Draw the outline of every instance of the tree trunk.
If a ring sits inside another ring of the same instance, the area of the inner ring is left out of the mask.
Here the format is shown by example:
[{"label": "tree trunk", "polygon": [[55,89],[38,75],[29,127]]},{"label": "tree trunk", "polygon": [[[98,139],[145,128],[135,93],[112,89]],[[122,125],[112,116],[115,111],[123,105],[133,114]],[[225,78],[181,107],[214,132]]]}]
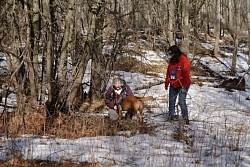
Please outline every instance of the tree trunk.
[{"label": "tree trunk", "polygon": [[176,21],[175,16],[175,6],[174,2],[176,1],[170,0],[169,3],[169,22],[168,27],[169,25],[168,30],[169,28],[168,34],[170,47],[171,46],[176,44],[175,36],[174,33],[175,35],[174,29],[175,31],[175,19]]},{"label": "tree trunk", "polygon": [[[53,85],[52,80],[53,82],[53,68],[52,68],[54,60],[53,55],[53,50],[52,52],[53,47],[52,34],[52,22],[50,6],[50,0],[43,0],[43,14],[44,16],[47,29],[46,36],[47,39],[46,40],[47,43],[46,47],[46,52],[44,56],[47,58],[43,59],[46,61],[44,68],[47,81],[48,98],[47,103],[48,110],[50,111],[54,110],[52,106],[51,105],[54,94],[52,93]],[[45,90],[46,85],[42,85],[42,90],[46,91]],[[47,92],[43,92],[44,94]],[[44,97],[45,99],[45,94]]]},{"label": "tree trunk", "polygon": [[[10,51],[8,50],[4,50],[4,51],[6,58],[8,64],[7,69],[11,75],[10,81],[12,82],[8,84],[13,83],[15,88],[17,98],[18,110],[23,113],[24,113],[25,109],[26,95],[25,97],[24,85],[26,81],[26,79],[27,73],[26,75],[24,65],[23,54],[19,48],[20,48],[20,42],[21,44],[19,33],[18,33],[20,30],[18,26],[15,26],[18,24],[17,19],[17,15],[15,11],[20,7],[16,2],[12,1],[9,4],[14,3],[10,6],[12,6],[10,13],[7,13],[6,18],[7,21],[9,21],[10,28],[7,32],[11,32],[9,38],[10,41],[12,41],[10,45],[11,49]],[[10,84],[9,87],[11,86]]]},{"label": "tree trunk", "polygon": [[248,0],[247,3],[247,13],[248,27],[248,46],[249,50],[248,55],[249,53],[248,58],[248,65],[250,65],[250,1]]},{"label": "tree trunk", "polygon": [[206,12],[205,28],[205,30],[206,34],[205,32],[206,36],[205,34],[205,39],[207,42],[207,37],[210,33],[209,18],[210,14],[209,16],[209,2],[205,2]]},{"label": "tree trunk", "polygon": [[[83,14],[83,7],[80,2],[80,0],[76,0],[76,4],[80,4],[75,6],[75,12],[74,23],[75,21],[74,33],[72,39],[72,48],[70,54],[71,52],[72,66],[72,71],[68,81],[71,85],[69,89],[67,98],[66,107],[67,108],[72,112],[72,110],[76,109],[80,106],[83,101],[83,95],[82,82],[88,62],[90,58],[89,49],[89,45],[83,43],[84,38],[81,33],[81,31],[83,27],[81,27],[82,20],[80,19]],[[83,46],[84,45],[84,49]]]},{"label": "tree trunk", "polygon": [[[73,67],[71,78],[72,76],[72,85],[70,89],[69,94],[67,98],[67,102],[66,104],[69,109],[73,108],[70,106],[75,105],[74,102],[75,98],[81,94],[83,92],[79,92],[79,91],[82,86],[82,82],[85,72],[88,62],[90,59],[90,47],[88,43],[86,42],[84,45],[83,52],[81,52],[81,55],[79,60],[78,58],[78,62],[74,68]],[[80,98],[80,100],[84,100],[82,99]]]},{"label": "tree trunk", "polygon": [[190,28],[189,21],[189,0],[183,0],[183,14],[182,29],[183,38],[182,40],[181,49],[187,56],[189,53],[189,32]]},{"label": "tree trunk", "polygon": [[35,80],[38,92],[42,92],[40,91],[39,82],[39,64],[38,60],[39,48],[40,30],[40,16],[39,11],[40,5],[40,0],[33,0],[33,10],[32,27],[32,40],[31,38],[32,45],[31,43],[32,49],[33,64],[34,70]]},{"label": "tree trunk", "polygon": [[238,32],[240,28],[240,14],[241,0],[239,0],[234,3],[236,3],[235,6],[235,11],[236,9],[235,16],[235,32],[233,37],[234,41],[234,48],[232,60],[232,68],[231,75],[234,76],[236,75],[236,69],[237,57],[238,49],[239,41]]},{"label": "tree trunk", "polygon": [[220,0],[215,0],[215,8],[216,6],[215,15],[214,30],[215,37],[216,39],[215,38],[214,50],[214,54],[215,56],[219,55],[219,48],[220,32],[220,15],[221,17],[220,12]]},{"label": "tree trunk", "polygon": [[233,0],[228,0],[228,14],[229,20],[228,18],[229,22],[229,27],[234,27],[233,14],[233,10],[234,12],[233,8],[234,10],[233,5]]},{"label": "tree trunk", "polygon": [[104,0],[98,0],[93,3],[92,3],[90,15],[89,26],[88,31],[89,29],[88,36],[88,41],[90,45],[91,51],[92,62],[91,65],[91,77],[90,90],[90,94],[91,102],[94,102],[101,99],[102,97],[101,93],[101,89],[103,78],[103,73],[104,65],[105,61],[104,56],[102,53],[102,31],[104,19],[103,17],[104,11]]},{"label": "tree trunk", "polygon": [[28,4],[27,0],[24,0],[24,9],[25,13],[26,27],[26,51],[27,67],[28,72],[29,76],[29,81],[28,79],[30,90],[31,95],[30,98],[30,102],[31,102],[30,106],[34,108],[36,108],[38,104],[37,83],[36,80],[35,73],[32,61],[31,54],[31,42],[30,44],[31,38],[31,28],[29,14]]},{"label": "tree trunk", "polygon": [[66,76],[67,74],[67,60],[70,47],[72,41],[69,39],[71,39],[73,34],[72,27],[74,27],[74,20],[75,2],[74,0],[70,0],[69,3],[68,11],[66,16],[65,25],[66,23],[65,31],[62,43],[62,48],[59,62],[58,69],[58,88],[60,89],[59,92],[59,104],[63,104],[63,101],[66,100],[67,88]]}]

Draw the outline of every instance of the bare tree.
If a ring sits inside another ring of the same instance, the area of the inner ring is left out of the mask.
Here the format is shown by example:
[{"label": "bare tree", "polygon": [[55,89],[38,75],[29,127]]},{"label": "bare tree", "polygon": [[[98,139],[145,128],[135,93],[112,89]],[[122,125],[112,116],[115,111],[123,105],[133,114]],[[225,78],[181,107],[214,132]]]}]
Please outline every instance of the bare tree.
[{"label": "bare tree", "polygon": [[21,34],[17,32],[21,32],[21,28],[22,27],[18,26],[21,22],[20,15],[15,11],[19,9],[23,9],[21,4],[15,1],[6,1],[6,6],[8,6],[10,10],[6,12],[6,16],[5,20],[7,21],[8,26],[6,26],[5,34],[6,34],[4,41],[11,41],[4,44],[1,43],[2,49],[1,47],[1,51],[5,53],[6,58],[8,65],[7,69],[11,75],[10,80],[13,85],[14,85],[16,93],[18,106],[19,111],[24,112],[28,100],[26,94],[29,94],[25,86],[27,83],[27,72],[25,69],[27,64],[23,63],[27,60],[25,52],[27,47],[24,50],[21,46]]},{"label": "bare tree", "polygon": [[65,20],[65,29],[64,36],[62,40],[62,47],[59,61],[58,68],[58,75],[57,88],[59,92],[58,93],[58,102],[61,108],[62,107],[66,106],[67,108],[68,106],[65,102],[67,98],[67,92],[69,84],[71,84],[68,80],[67,76],[68,72],[68,67],[67,69],[68,63],[68,57],[73,53],[71,52],[74,47],[72,46],[73,44],[72,38],[74,33],[74,27],[75,25],[74,18],[76,6],[75,5],[75,0],[70,0],[68,6],[69,4]]},{"label": "bare tree", "polygon": [[43,3],[43,11],[44,21],[46,28],[46,36],[45,40],[46,44],[46,48],[44,56],[43,63],[44,76],[42,86],[42,98],[44,99],[41,99],[43,103],[46,101],[46,89],[48,93],[47,107],[48,105],[49,110],[53,110],[55,109],[51,106],[53,102],[54,103],[52,99],[56,97],[52,90],[53,90],[54,86],[53,77],[54,79],[53,70],[54,57],[53,54],[53,44],[55,43],[52,36],[53,34],[52,29],[53,31],[52,25],[53,27],[51,13],[54,12],[50,7],[51,5],[51,1],[49,0],[44,0]]},{"label": "bare tree", "polygon": [[249,54],[248,58],[249,56],[248,61],[248,65],[250,65],[250,1],[247,1],[247,13],[248,27],[248,42]]},{"label": "bare tree", "polygon": [[236,72],[237,55],[238,51],[239,39],[238,32],[240,29],[240,14],[241,0],[237,0],[239,1],[235,1],[235,23],[234,21],[235,25],[234,28],[235,30],[233,34],[234,44],[234,48],[232,60],[232,68],[231,75],[234,76],[235,76]]},{"label": "bare tree", "polygon": [[221,29],[220,31],[220,20],[221,16],[220,12],[221,8],[220,5],[221,7],[221,1],[219,0],[215,0],[215,14],[214,29],[215,39],[214,50],[214,54],[215,56],[219,55],[219,47],[220,33]]},{"label": "bare tree", "polygon": [[173,0],[170,0],[169,3],[169,25],[168,23],[169,27],[168,27],[169,29],[168,34],[170,46],[175,45],[175,42],[176,44],[174,29],[175,31],[175,21],[176,23],[175,15],[176,17],[175,12],[176,11],[175,8],[176,10],[175,4]]},{"label": "bare tree", "polygon": [[92,102],[101,99],[102,95],[101,94],[101,84],[104,78],[103,77],[104,62],[105,62],[104,56],[102,53],[102,39],[103,41],[102,32],[104,20],[104,1],[102,0],[97,0],[95,1],[89,1],[90,7],[89,19],[88,28],[88,41],[90,46],[91,56],[92,61],[91,64],[91,80],[90,97]]},{"label": "bare tree", "polygon": [[30,45],[31,37],[31,29],[29,13],[27,0],[24,0],[24,8],[25,14],[26,32],[26,49],[25,47],[26,53],[25,51],[26,57],[27,67],[27,71],[29,75],[30,89],[32,99],[31,97],[30,101],[31,99],[31,106],[33,107],[37,107],[38,105],[38,98],[37,85],[34,68],[33,65],[31,49],[31,43]]},{"label": "bare tree", "polygon": [[233,14],[234,9],[233,6],[233,0],[228,0],[228,13],[229,27],[234,27]]},{"label": "bare tree", "polygon": [[35,80],[37,88],[39,91],[37,92],[40,92],[39,83],[39,76],[38,78],[39,70],[39,63],[38,59],[39,49],[40,31],[41,29],[40,22],[40,10],[39,12],[40,6],[40,0],[33,0],[32,7],[32,15],[33,13],[32,22],[31,40],[32,62],[33,60],[34,72]]},{"label": "bare tree", "polygon": [[183,36],[181,46],[182,51],[188,55],[189,53],[189,36],[190,32],[189,34],[190,29],[189,16],[189,0],[185,0],[181,1],[183,2],[183,7],[182,11],[183,15],[182,28],[182,34]]}]

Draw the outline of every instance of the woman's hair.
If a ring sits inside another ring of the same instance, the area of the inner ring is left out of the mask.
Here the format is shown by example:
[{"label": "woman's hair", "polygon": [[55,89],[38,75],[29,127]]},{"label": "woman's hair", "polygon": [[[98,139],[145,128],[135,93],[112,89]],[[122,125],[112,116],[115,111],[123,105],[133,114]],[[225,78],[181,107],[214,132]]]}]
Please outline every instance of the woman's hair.
[{"label": "woman's hair", "polygon": [[174,45],[173,45],[167,50],[170,51],[171,51],[173,55],[170,60],[171,63],[176,64],[174,63],[179,63],[179,59],[182,53],[179,48],[178,46]]},{"label": "woman's hair", "polygon": [[117,77],[118,78],[114,78],[113,81],[113,86],[118,87],[123,87],[123,80],[121,78]]}]

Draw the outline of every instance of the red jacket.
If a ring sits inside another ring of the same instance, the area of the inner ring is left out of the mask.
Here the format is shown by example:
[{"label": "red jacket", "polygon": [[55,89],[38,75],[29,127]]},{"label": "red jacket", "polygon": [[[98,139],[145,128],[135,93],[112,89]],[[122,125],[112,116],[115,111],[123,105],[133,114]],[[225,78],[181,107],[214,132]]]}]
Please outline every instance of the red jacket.
[{"label": "red jacket", "polygon": [[[167,89],[169,84],[169,83],[175,88],[181,87],[183,86],[185,88],[191,84],[190,73],[190,63],[187,57],[182,54],[179,59],[179,63],[171,64],[170,62],[169,64],[166,76],[165,85],[165,89]],[[172,72],[172,76],[171,74]],[[181,85],[180,83],[181,81]]]}]

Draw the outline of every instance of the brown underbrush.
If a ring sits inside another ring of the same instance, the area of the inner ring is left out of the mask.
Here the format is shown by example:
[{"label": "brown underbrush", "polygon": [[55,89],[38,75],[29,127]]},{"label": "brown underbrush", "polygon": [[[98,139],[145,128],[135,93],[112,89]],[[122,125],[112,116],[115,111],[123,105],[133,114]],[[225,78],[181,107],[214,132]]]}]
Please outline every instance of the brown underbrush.
[{"label": "brown underbrush", "polygon": [[60,113],[56,116],[46,117],[46,115],[40,112],[34,111],[23,114],[15,113],[4,113],[0,120],[0,133],[4,133],[9,137],[17,137],[26,134],[54,137],[61,138],[74,139],[83,137],[110,136],[119,135],[119,133],[117,132],[131,130],[137,133],[144,133],[151,134],[154,128],[146,123],[140,123],[135,120],[129,120],[131,121],[123,120],[121,121],[111,120],[106,116],[102,116],[86,113],[72,113],[71,115],[67,115]]},{"label": "brown underbrush", "polygon": [[77,163],[77,164],[69,160],[65,162],[58,162],[46,160],[24,160],[20,158],[22,157],[18,157],[5,161],[0,161],[0,167],[84,167],[93,167],[104,166],[106,165],[102,165],[99,163],[91,163],[85,162]]}]

